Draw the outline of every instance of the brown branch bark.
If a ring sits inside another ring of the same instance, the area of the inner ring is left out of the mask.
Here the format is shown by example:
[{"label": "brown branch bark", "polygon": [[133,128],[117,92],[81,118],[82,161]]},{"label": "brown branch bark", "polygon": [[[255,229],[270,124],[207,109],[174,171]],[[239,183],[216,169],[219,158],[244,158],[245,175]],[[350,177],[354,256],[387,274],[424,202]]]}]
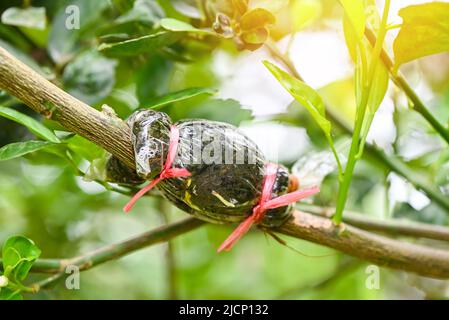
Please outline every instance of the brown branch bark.
[{"label": "brown branch bark", "polygon": [[[46,116],[59,122],[68,129],[81,135],[101,146],[132,167],[134,162],[129,129],[122,121],[93,109],[69,95],[46,80],[16,59],[5,50],[0,47],[0,87],[25,102],[29,107]],[[304,239],[336,249],[359,258],[383,266],[415,272],[424,276],[440,278],[449,278],[449,252],[412,244],[406,243],[380,236],[343,224],[336,226],[327,218],[315,216],[301,211],[295,211],[293,217],[281,227],[275,231],[298,238]],[[127,253],[141,248],[153,242],[145,240],[148,234],[100,250],[95,253],[69,260],[71,262],[86,268],[120,257]],[[36,264],[36,268],[49,269],[55,261],[42,261]],[[203,222],[197,221],[198,227]]]},{"label": "brown branch bark", "polygon": [[[368,217],[364,214],[345,210],[343,220],[346,223],[364,230],[370,231],[374,231],[387,234],[394,236],[407,236],[417,238],[424,238],[442,241],[449,241],[449,227],[411,221],[403,219],[394,219],[382,220]],[[297,206],[300,210],[330,218],[334,215],[335,209],[327,207],[322,207],[306,204],[298,204]]]}]

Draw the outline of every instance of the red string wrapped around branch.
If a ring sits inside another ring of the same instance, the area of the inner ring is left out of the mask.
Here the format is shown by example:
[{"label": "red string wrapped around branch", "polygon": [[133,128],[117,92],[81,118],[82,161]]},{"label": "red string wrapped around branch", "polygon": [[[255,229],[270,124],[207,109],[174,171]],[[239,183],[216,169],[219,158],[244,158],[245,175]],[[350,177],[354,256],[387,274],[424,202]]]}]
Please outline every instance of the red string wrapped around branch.
[{"label": "red string wrapped around branch", "polygon": [[159,176],[154,179],[146,186],[142,188],[139,192],[135,194],[129,202],[125,205],[123,210],[127,213],[131,210],[134,205],[138,200],[141,197],[150,190],[162,180],[165,179],[179,177],[186,177],[192,175],[187,169],[183,168],[172,168],[173,163],[177,153],[177,149],[179,141],[179,130],[174,124],[170,128],[170,139],[168,153],[164,166],[159,175]]},{"label": "red string wrapped around branch", "polygon": [[276,164],[268,163],[266,166],[266,172],[264,180],[262,194],[259,203],[254,207],[251,215],[238,226],[222,244],[217,251],[219,252],[232,250],[232,248],[244,234],[246,234],[254,223],[259,223],[263,218],[267,210],[289,205],[300,200],[317,193],[320,191],[318,187],[314,187],[307,189],[295,191],[275,198],[271,199],[272,190],[276,178],[277,168]]}]

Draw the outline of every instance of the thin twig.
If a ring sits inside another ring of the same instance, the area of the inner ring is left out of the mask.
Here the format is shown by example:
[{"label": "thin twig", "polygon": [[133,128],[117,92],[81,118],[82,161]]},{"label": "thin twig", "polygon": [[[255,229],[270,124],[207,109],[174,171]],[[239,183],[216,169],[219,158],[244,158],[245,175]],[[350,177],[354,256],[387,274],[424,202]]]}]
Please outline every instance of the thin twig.
[{"label": "thin twig", "polygon": [[[384,233],[395,236],[405,236],[431,239],[449,242],[449,227],[429,224],[406,220],[394,219],[382,220],[368,217],[363,214],[345,210],[344,214],[343,221],[353,226],[366,230]],[[335,209],[323,207],[300,203],[296,207],[307,212],[330,218],[334,215]]]}]

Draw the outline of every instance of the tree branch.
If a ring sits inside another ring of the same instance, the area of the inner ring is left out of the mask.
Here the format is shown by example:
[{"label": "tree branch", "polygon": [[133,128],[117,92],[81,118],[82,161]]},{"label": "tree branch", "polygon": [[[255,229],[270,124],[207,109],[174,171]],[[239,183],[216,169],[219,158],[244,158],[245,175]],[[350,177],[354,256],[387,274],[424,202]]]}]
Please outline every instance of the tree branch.
[{"label": "tree branch", "polygon": [[[38,273],[64,273],[67,266],[75,265],[79,267],[81,271],[86,270],[111,260],[115,260],[140,249],[153,245],[165,242],[178,236],[193,230],[205,224],[203,221],[193,218],[187,218],[180,221],[165,225],[133,237],[127,240],[114,244],[108,245],[91,252],[82,255],[67,259],[38,259],[33,265],[31,271]],[[0,270],[1,268],[2,259],[0,259]]]},{"label": "tree branch", "polygon": [[292,219],[279,228],[274,230],[281,233],[313,242],[333,248],[363,260],[369,261],[380,266],[414,272],[423,276],[438,278],[449,278],[449,251],[434,249],[419,245],[403,242],[378,235],[357,228],[344,223],[337,225],[333,224],[330,219],[295,210]]},{"label": "tree branch", "polygon": [[[128,127],[120,120],[114,119],[80,102],[44,79],[0,47],[0,87],[22,100],[33,109],[58,121],[69,129],[100,145],[132,167],[134,162]],[[298,238],[307,240],[333,248],[354,256],[383,266],[415,272],[424,276],[440,278],[449,278],[449,252],[406,243],[376,235],[344,224],[336,226],[328,218],[320,217],[300,211],[294,211],[292,218],[275,231]],[[86,255],[67,260],[37,260],[33,270],[60,273],[69,264],[75,264],[84,270],[113,259],[117,259],[131,252],[149,245],[166,240],[200,226],[205,223],[191,218],[177,223],[159,228],[121,243],[105,247]],[[50,101],[52,108],[47,107]]]}]

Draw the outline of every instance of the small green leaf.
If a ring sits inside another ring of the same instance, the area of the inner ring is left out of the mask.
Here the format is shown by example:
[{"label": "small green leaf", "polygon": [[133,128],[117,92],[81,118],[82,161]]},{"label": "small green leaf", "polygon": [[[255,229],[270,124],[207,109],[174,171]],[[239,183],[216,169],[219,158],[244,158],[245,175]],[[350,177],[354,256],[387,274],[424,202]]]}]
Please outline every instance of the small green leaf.
[{"label": "small green leaf", "polygon": [[60,141],[52,131],[44,126],[43,124],[32,118],[13,109],[0,106],[0,116],[2,116],[25,126],[32,132],[37,136],[45,140],[55,143],[59,143]]},{"label": "small green leaf", "polygon": [[36,246],[32,240],[22,236],[15,236],[9,238],[4,244],[2,249],[3,263],[3,268],[7,277],[19,281],[23,281],[26,277],[34,262],[41,254],[41,250]]},{"label": "small green leaf", "polygon": [[250,1],[249,2],[249,8],[252,9],[258,8],[262,8],[269,11],[273,13],[275,13],[279,11],[283,8],[289,5],[289,0],[252,0]]},{"label": "small green leaf", "polygon": [[54,143],[45,141],[27,141],[21,142],[13,143],[6,145],[0,148],[0,161],[4,161],[13,159],[45,148],[49,146],[55,145]]},{"label": "small green leaf", "polygon": [[355,35],[358,39],[362,38],[364,34],[366,20],[364,0],[339,0],[344,9],[346,15],[351,26],[353,27]]},{"label": "small green leaf", "polygon": [[179,40],[182,36],[182,32],[177,33],[175,32],[162,31],[157,33],[152,34],[141,37],[114,43],[104,43],[99,46],[98,50],[107,55],[112,56],[133,56],[145,53],[150,53],[156,50],[161,48],[172,44]]},{"label": "small green leaf", "polygon": [[189,99],[204,94],[208,95],[212,95],[216,93],[216,90],[208,88],[190,88],[170,93],[163,96],[158,97],[148,103],[148,108],[159,109],[167,105],[172,103]]},{"label": "small green leaf", "polygon": [[7,25],[11,25],[20,27],[24,27],[42,30],[46,29],[46,13],[44,7],[29,7],[24,9],[16,7],[10,7],[4,11],[1,17],[1,22]]},{"label": "small green leaf", "polygon": [[197,28],[185,22],[176,19],[170,18],[165,18],[160,20],[160,24],[162,28],[168,31],[175,32],[183,32],[200,33],[214,35],[216,34],[208,30],[200,29]]},{"label": "small green leaf", "polygon": [[343,29],[346,45],[348,49],[348,51],[351,57],[354,62],[357,62],[361,53],[359,52],[358,54],[359,43],[360,43],[349,19],[347,15],[344,15],[343,20]]},{"label": "small green leaf", "polygon": [[395,58],[395,68],[397,69],[401,64],[426,56],[447,51],[449,50],[449,3],[435,2],[418,5],[409,6],[400,10],[399,14],[404,20],[398,35],[395,40],[393,46]]},{"label": "small green leaf", "polygon": [[78,135],[75,135],[67,140],[67,147],[74,152],[78,154],[82,157],[91,162],[96,159],[101,157],[106,152],[101,148],[95,144],[88,140]]},{"label": "small green leaf", "polygon": [[291,14],[293,20],[294,30],[297,31],[301,30],[307,26],[311,23],[319,18],[322,13],[323,9],[323,5],[320,0],[297,0],[292,3]]},{"label": "small green leaf", "polygon": [[326,119],[324,102],[316,91],[301,81],[295,78],[268,61],[263,61],[264,64],[288,92],[300,103],[306,108],[323,131],[327,137],[331,138],[331,123]]}]

